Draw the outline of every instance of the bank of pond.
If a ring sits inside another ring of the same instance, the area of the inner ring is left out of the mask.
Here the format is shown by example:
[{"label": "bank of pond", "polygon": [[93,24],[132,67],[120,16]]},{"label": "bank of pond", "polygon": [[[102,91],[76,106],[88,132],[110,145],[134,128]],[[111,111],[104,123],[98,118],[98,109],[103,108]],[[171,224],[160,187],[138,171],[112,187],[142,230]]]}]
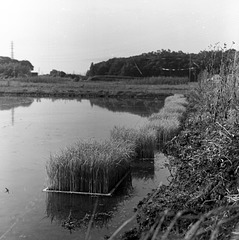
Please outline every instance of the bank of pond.
[{"label": "bank of pond", "polygon": [[111,131],[109,139],[101,142],[94,140],[80,141],[62,150],[58,153],[52,154],[46,164],[46,168],[48,179],[48,186],[44,191],[51,192],[57,192],[83,194],[109,196],[111,196],[118,186],[131,170],[131,164],[137,160],[153,160],[155,151],[163,148],[164,144],[174,136],[175,136],[180,129],[180,123],[186,111],[187,99],[182,95],[176,94],[166,98],[164,106],[160,111],[149,116],[145,124],[139,128],[114,127]]}]

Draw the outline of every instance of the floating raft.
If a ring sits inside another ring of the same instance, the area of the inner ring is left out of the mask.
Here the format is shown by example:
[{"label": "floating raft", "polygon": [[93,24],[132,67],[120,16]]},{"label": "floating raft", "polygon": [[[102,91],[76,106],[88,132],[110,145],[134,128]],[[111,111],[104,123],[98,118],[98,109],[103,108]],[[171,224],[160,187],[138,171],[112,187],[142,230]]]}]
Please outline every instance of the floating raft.
[{"label": "floating raft", "polygon": [[124,180],[128,177],[131,172],[132,171],[128,171],[123,177],[115,186],[109,193],[102,193],[82,192],[68,191],[52,190],[47,187],[44,190],[43,188],[43,192],[52,193],[59,193],[70,194],[87,195],[96,196],[100,196],[105,197],[103,196],[110,197],[113,195],[113,194]]}]

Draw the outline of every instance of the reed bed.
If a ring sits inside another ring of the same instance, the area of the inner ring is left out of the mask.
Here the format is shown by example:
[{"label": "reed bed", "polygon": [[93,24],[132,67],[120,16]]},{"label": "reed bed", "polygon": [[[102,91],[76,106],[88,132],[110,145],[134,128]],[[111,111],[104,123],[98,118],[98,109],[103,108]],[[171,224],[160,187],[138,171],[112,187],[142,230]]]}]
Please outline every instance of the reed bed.
[{"label": "reed bed", "polygon": [[132,149],[128,143],[123,141],[107,141],[99,143],[99,142],[91,140],[92,141],[81,141],[69,148],[62,150],[60,154],[51,155],[46,167],[49,183],[49,190],[77,192],[102,193],[104,194],[109,193],[130,169],[130,159],[133,153]]}]

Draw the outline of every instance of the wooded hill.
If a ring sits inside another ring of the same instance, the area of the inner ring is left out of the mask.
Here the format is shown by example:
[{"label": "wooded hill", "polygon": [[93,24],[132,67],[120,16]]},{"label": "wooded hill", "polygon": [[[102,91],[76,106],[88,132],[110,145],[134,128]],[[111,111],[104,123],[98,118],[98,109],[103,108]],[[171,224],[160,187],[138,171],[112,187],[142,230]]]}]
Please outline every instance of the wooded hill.
[{"label": "wooded hill", "polygon": [[112,58],[107,61],[103,61],[98,63],[92,63],[86,75],[89,77],[97,75],[111,75],[122,76],[141,77],[164,76],[172,76],[183,77],[188,76],[192,81],[197,79],[198,74],[203,70],[207,70],[210,72],[218,73],[223,62],[224,67],[228,67],[233,61],[236,49],[232,49],[226,50],[225,48],[220,50],[201,51],[198,53],[185,53],[181,51],[176,52],[169,50],[159,50],[155,52],[144,53],[140,55],[123,58]]}]

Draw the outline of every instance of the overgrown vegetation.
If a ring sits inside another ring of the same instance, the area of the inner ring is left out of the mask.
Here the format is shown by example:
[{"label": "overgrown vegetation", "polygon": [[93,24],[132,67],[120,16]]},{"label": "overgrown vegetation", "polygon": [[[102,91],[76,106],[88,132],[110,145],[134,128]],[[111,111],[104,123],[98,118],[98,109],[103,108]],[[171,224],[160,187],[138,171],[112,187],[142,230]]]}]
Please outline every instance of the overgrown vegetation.
[{"label": "overgrown vegetation", "polygon": [[180,134],[167,143],[163,152],[169,156],[172,180],[169,186],[161,186],[152,194],[139,203],[137,219],[139,224],[137,228],[125,234],[124,239],[197,239],[203,240],[210,239],[238,239],[234,236],[238,235],[238,228],[239,216],[238,211],[239,207],[238,203],[239,197],[238,179],[239,169],[239,115],[239,60],[235,53],[233,58],[227,58],[227,52],[224,48],[220,64],[219,75],[215,77],[214,71],[209,66],[210,72],[204,72],[201,76],[198,88],[188,96],[189,100],[188,114]]}]

